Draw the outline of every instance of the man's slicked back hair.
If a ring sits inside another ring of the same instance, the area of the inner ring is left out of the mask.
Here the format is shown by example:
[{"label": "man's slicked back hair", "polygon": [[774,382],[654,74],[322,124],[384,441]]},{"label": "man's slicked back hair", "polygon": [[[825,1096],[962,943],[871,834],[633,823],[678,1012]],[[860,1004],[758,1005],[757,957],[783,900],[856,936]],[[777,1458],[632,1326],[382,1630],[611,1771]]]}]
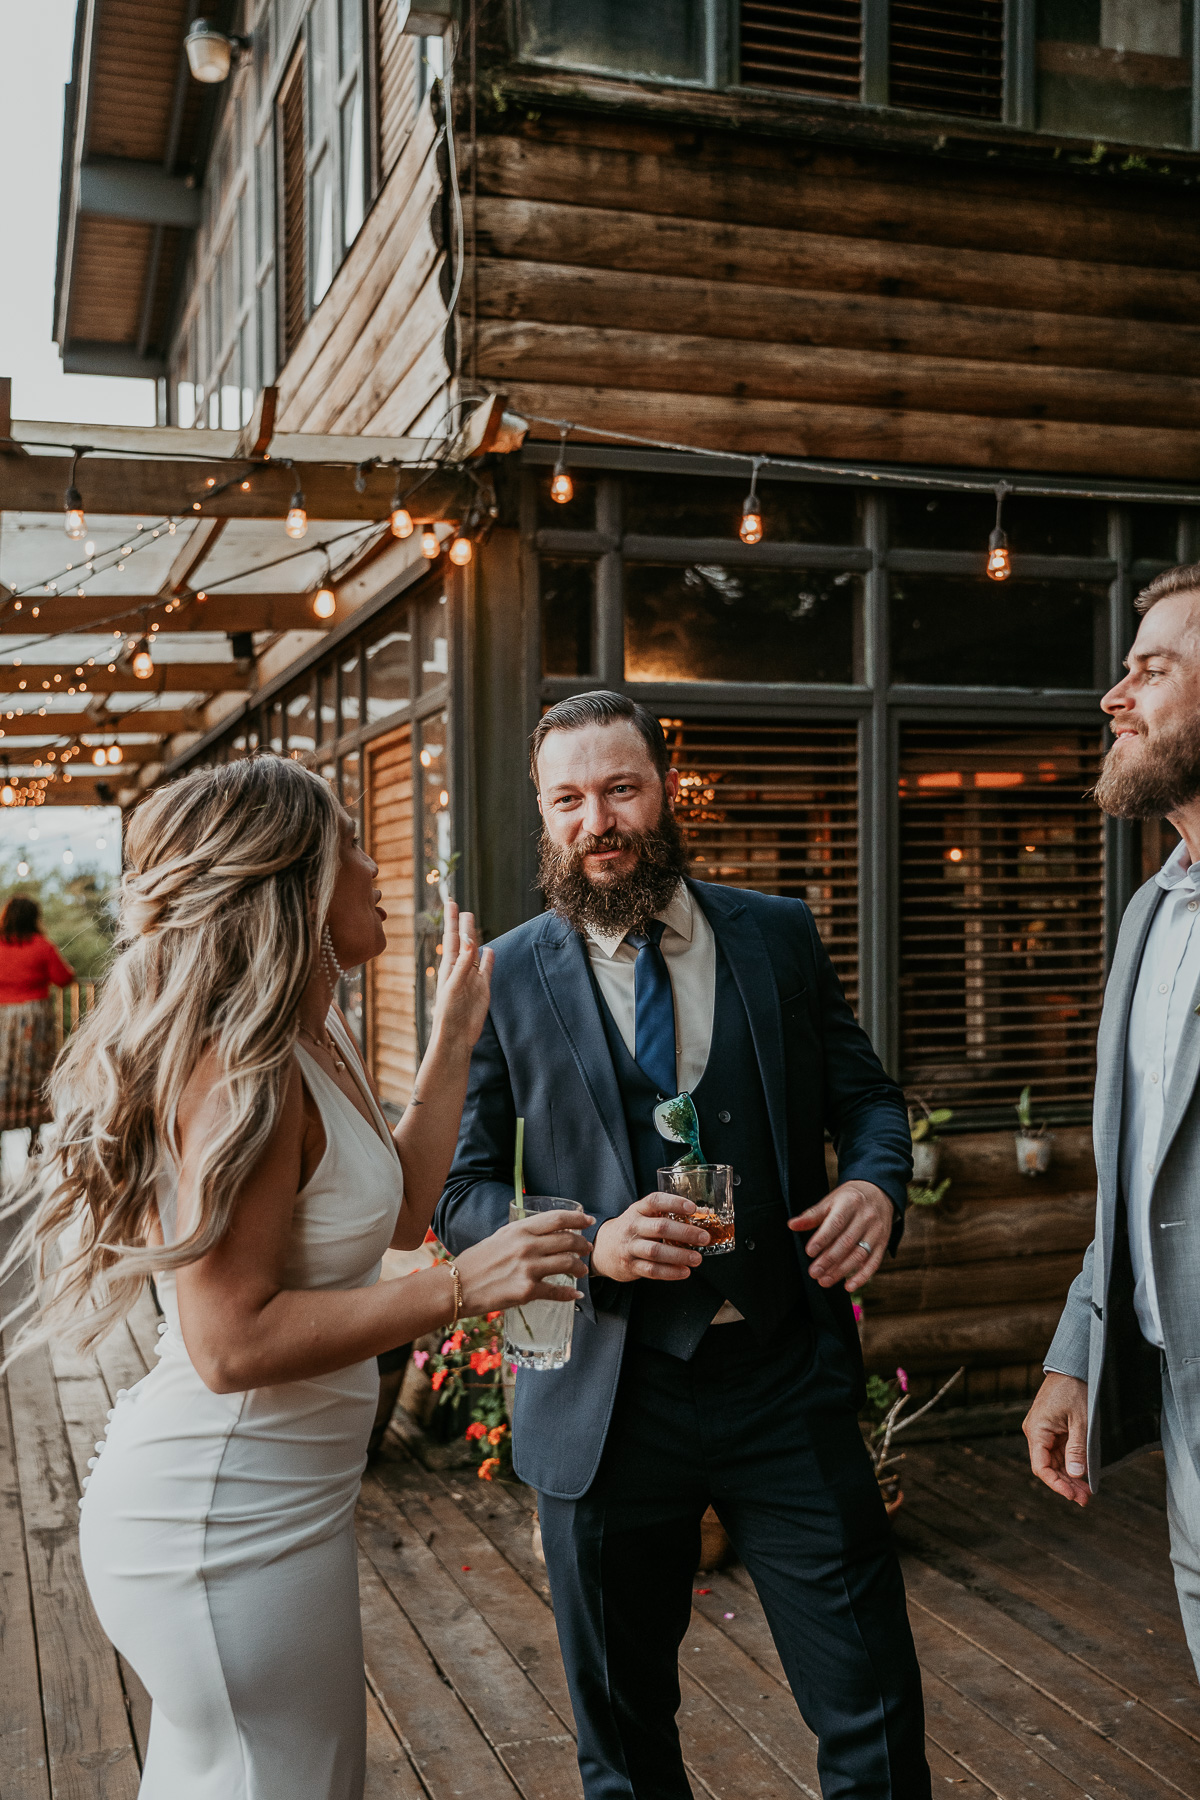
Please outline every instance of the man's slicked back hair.
[{"label": "man's slicked back hair", "polygon": [[607,726],[623,720],[631,722],[644,742],[660,780],[670,766],[670,752],[659,720],[649,709],[614,691],[598,690],[575,695],[556,703],[541,718],[530,738],[530,768],[532,777],[537,787],[537,760],[544,740],[552,731],[572,731],[594,725]]},{"label": "man's slicked back hair", "polygon": [[1182,565],[1163,571],[1152,579],[1136,596],[1134,603],[1137,612],[1143,616],[1158,601],[1178,593],[1193,592],[1200,594],[1200,563],[1189,565]]}]

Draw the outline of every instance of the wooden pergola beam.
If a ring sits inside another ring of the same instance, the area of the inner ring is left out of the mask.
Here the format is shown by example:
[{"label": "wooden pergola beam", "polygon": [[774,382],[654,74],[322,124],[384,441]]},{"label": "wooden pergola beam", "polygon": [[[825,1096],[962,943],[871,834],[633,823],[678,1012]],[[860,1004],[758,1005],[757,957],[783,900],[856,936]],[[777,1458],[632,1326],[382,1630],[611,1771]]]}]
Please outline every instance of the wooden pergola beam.
[{"label": "wooden pergola beam", "polygon": [[[90,455],[80,459],[74,475],[86,514],[258,519],[285,518],[296,490],[301,489],[309,520],[380,521],[387,520],[398,483],[412,517],[419,523],[462,518],[478,493],[473,480],[453,471],[374,468],[359,475],[355,467],[297,460],[290,469],[274,459],[270,463],[196,461]],[[72,458],[41,454],[24,456],[0,455],[0,509],[61,514],[72,471]]]},{"label": "wooden pergola beam", "polygon": [[204,730],[204,718],[200,711],[156,709],[145,712],[125,712],[97,717],[87,712],[48,712],[42,716],[33,711],[8,720],[0,711],[0,734],[6,739],[18,737],[49,739],[60,737],[110,738],[115,734],[124,744],[130,736],[170,737],[179,733]]},{"label": "wooden pergola beam", "polygon": [[[35,745],[9,747],[6,737],[0,744],[0,757],[5,758],[9,766],[8,772],[13,780],[26,780],[34,776],[46,776],[61,766],[57,758],[52,765]],[[126,742],[121,744],[122,760],[121,764],[105,766],[114,770],[136,768],[148,763],[162,761],[162,750],[158,744],[130,744]],[[73,775],[76,769],[92,772],[94,767],[90,761],[90,745],[83,755],[72,759],[69,765]],[[101,778],[106,778],[98,768],[94,773]],[[113,734],[105,734],[111,743]]]},{"label": "wooden pergola beam", "polygon": [[79,687],[85,684],[87,692],[133,694],[176,692],[204,693],[248,691],[256,684],[253,674],[238,662],[156,663],[152,676],[142,680],[118,668],[111,674],[105,666],[86,668],[84,678],[74,678],[74,665],[37,664],[0,666],[0,693],[14,696],[13,704],[37,704],[45,692],[64,693],[69,685]]},{"label": "wooden pergola beam", "polygon": [[162,634],[203,631],[216,632],[328,630],[338,618],[320,619],[313,614],[310,594],[291,592],[226,594],[218,590],[202,601],[193,597],[181,599],[177,610],[165,611],[168,604],[174,605],[167,596],[139,594],[103,595],[25,594],[19,612],[10,601],[0,614],[0,635],[28,636],[33,632],[137,631],[139,635],[153,619]]}]

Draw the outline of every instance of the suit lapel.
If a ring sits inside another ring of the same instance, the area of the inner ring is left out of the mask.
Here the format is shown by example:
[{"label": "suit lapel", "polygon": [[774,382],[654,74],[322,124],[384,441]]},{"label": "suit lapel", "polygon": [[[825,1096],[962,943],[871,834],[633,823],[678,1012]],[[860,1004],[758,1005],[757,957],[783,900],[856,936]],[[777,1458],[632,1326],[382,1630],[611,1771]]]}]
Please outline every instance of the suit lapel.
[{"label": "suit lapel", "polygon": [[1097,1044],[1097,1071],[1094,1113],[1094,1140],[1099,1190],[1110,1209],[1115,1207],[1118,1182],[1121,1111],[1123,1102],[1125,1052],[1130,1011],[1145,944],[1162,892],[1156,881],[1145,882],[1132,899],[1123,918],[1113,963],[1108,977]]},{"label": "suit lapel", "polygon": [[545,928],[534,944],[534,957],[549,1006],[565,1038],[603,1130],[619,1163],[633,1200],[639,1196],[621,1098],[581,938],[568,924],[550,914]]},{"label": "suit lapel", "polygon": [[727,958],[747,1014],[771,1124],[773,1142],[784,1196],[789,1190],[785,1057],[781,1004],[767,945],[756,922],[732,889],[689,881],[688,885],[712,925],[721,949]]}]

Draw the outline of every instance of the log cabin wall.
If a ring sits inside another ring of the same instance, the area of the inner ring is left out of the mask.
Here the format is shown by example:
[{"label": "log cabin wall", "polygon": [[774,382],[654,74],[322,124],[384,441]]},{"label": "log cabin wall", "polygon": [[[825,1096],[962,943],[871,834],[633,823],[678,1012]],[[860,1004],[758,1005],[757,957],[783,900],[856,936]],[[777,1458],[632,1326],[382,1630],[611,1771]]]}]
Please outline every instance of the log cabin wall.
[{"label": "log cabin wall", "polygon": [[1200,217],[1184,191],[1054,169],[1027,171],[726,130],[549,107],[534,118],[481,115],[475,170],[472,374],[528,412],[725,450],[1178,480],[1200,473],[1196,404],[1200,394]]}]

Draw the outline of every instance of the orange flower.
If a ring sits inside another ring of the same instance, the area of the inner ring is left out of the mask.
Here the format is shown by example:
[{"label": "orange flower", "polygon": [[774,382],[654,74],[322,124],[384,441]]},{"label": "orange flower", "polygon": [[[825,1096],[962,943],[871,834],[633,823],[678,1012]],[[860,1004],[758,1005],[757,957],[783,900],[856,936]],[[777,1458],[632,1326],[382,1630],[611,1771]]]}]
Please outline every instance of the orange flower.
[{"label": "orange flower", "polygon": [[489,1366],[488,1353],[482,1350],[476,1350],[471,1353],[469,1361],[472,1372],[479,1374],[486,1372]]},{"label": "orange flower", "polygon": [[466,1429],[465,1436],[467,1440],[475,1440],[482,1439],[487,1433],[487,1429],[483,1423],[478,1421],[473,1421]]},{"label": "orange flower", "polygon": [[485,1354],[483,1366],[483,1372],[491,1372],[500,1368],[503,1360],[502,1353],[498,1351]]},{"label": "orange flower", "polygon": [[452,1352],[456,1352],[461,1349],[463,1343],[466,1335],[464,1331],[460,1329],[451,1334],[450,1343]]},{"label": "orange flower", "polygon": [[492,1323],[504,1317],[503,1311],[495,1311],[486,1314],[486,1323]]},{"label": "orange flower", "polygon": [[488,1442],[492,1447],[496,1446],[507,1433],[507,1425],[500,1425],[487,1432],[487,1438]]},{"label": "orange flower", "polygon": [[485,1460],[481,1463],[477,1473],[480,1479],[491,1481],[493,1477],[492,1471],[500,1466],[499,1458],[492,1457]]},{"label": "orange flower", "polygon": [[448,1377],[449,1371],[443,1369],[435,1372],[431,1379],[431,1384],[434,1391],[438,1391]]}]

